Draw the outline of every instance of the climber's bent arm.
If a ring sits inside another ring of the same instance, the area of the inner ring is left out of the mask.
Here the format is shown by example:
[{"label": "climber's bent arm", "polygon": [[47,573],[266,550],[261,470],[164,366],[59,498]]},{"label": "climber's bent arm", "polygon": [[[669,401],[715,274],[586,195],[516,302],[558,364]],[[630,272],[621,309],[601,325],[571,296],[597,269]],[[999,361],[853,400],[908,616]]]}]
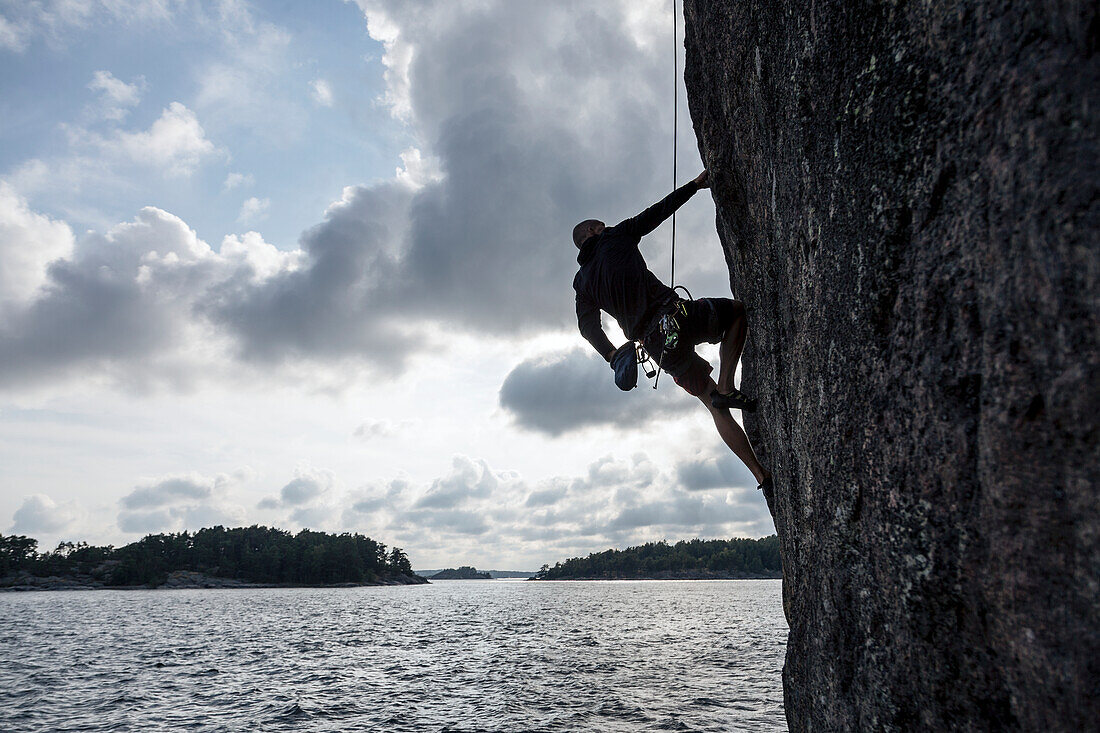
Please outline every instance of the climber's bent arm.
[{"label": "climber's bent arm", "polygon": [[601,316],[599,308],[589,303],[578,294],[577,299],[577,306],[578,326],[582,335],[608,363],[616,350],[606,335],[602,328]]}]

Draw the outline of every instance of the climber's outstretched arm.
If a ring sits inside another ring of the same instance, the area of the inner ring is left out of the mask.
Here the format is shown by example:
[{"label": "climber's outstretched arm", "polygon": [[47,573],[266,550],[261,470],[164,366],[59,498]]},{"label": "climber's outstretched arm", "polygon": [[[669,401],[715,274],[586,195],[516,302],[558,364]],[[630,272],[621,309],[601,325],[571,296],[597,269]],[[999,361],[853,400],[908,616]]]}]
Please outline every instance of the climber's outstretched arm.
[{"label": "climber's outstretched arm", "polygon": [[628,234],[639,238],[651,232],[688,200],[699,189],[708,187],[707,172],[703,171],[699,176],[680,187],[660,201],[637,215],[620,223],[615,227]]}]

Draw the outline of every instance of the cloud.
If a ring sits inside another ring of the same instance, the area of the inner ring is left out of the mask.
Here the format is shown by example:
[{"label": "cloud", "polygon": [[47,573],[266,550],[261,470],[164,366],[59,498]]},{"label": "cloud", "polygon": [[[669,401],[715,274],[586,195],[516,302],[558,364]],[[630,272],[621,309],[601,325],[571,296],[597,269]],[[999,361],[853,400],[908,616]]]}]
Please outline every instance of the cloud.
[{"label": "cloud", "polygon": [[203,160],[216,152],[215,146],[208,140],[194,113],[181,103],[173,101],[147,131],[134,132],[118,132],[115,137],[100,141],[100,146],[109,153],[119,153],[133,162],[155,166],[170,176],[189,176]]},{"label": "cloud", "polygon": [[67,135],[68,148],[63,155],[28,160],[15,167],[5,178],[25,195],[37,194],[41,198],[64,201],[76,194],[78,215],[87,215],[86,194],[94,189],[98,196],[133,194],[151,170],[169,180],[190,177],[207,161],[226,153],[209,140],[195,113],[180,102],[172,102],[148,128],[126,129],[119,126],[125,110],[102,97],[96,104],[85,110],[106,121],[104,125],[62,124],[58,127]]},{"label": "cloud", "polygon": [[[154,207],[143,208],[132,222],[118,225],[104,234],[88,234],[70,256],[50,262],[45,277],[32,275],[52,249],[59,253],[68,250],[67,229],[27,210],[0,188],[0,226],[15,234],[0,243],[0,260],[22,287],[45,280],[34,297],[8,309],[0,326],[0,386],[57,380],[72,374],[106,374],[129,384],[142,379],[186,379],[197,372],[193,362],[199,354],[215,357],[200,368],[211,369],[229,358],[215,333],[195,313],[205,304],[210,287],[250,287],[278,273],[293,272],[299,265],[303,253],[279,251],[255,233],[228,237],[216,253],[177,217]],[[40,261],[28,263],[20,258],[23,244],[52,243],[35,248]],[[9,256],[8,246],[14,247],[14,259]]]},{"label": "cloud", "polygon": [[72,254],[74,243],[72,231],[64,222],[56,221],[30,210],[26,201],[6,182],[0,180],[0,317],[6,304],[20,303],[30,299],[47,281],[47,267],[51,262],[68,257]]},{"label": "cloud", "polygon": [[397,436],[406,432],[414,425],[414,421],[408,420],[394,421],[386,419],[368,419],[357,426],[353,432],[353,436],[363,441],[369,441]]},{"label": "cloud", "polygon": [[347,188],[341,201],[329,207],[325,222],[302,234],[303,257],[299,269],[283,271],[259,284],[235,279],[213,285],[197,312],[234,339],[239,357],[248,362],[277,363],[292,359],[326,360],[347,357],[397,370],[414,347],[426,341],[412,326],[417,305],[410,296],[393,291],[392,298],[382,298],[380,293],[392,289],[393,256],[389,249],[390,238],[409,204],[407,187],[392,182],[373,189]]},{"label": "cloud", "polygon": [[[261,277],[254,262],[231,259],[225,246],[190,260],[168,261],[150,223],[155,218],[187,231],[187,224],[158,209],[144,209],[138,218],[146,226],[142,253],[107,271],[93,266],[97,260],[115,260],[115,230],[80,241],[81,254],[50,267],[46,293],[0,328],[0,384],[54,378],[75,372],[114,376],[126,368],[156,384],[176,385],[220,370],[227,361],[264,368],[343,361],[382,376],[400,374],[413,354],[438,347],[425,328],[510,338],[575,327],[570,283],[576,267],[570,232],[576,221],[595,215],[612,222],[634,214],[666,193],[667,133],[671,126],[665,57],[654,52],[654,40],[666,33],[667,11],[624,1],[594,4],[584,10],[556,3],[487,3],[459,10],[451,1],[388,5],[360,0],[371,34],[385,45],[389,104],[409,125],[408,134],[419,143],[401,155],[403,166],[391,180],[347,188],[319,223],[302,233],[299,250],[284,258],[267,251],[269,266]],[[195,108],[219,127],[244,126],[266,135],[273,126],[294,127],[299,110],[271,90],[286,69],[289,33],[255,18],[244,3],[224,2],[218,7],[225,57],[202,70]],[[73,129],[74,145],[99,152],[115,165],[155,165],[169,176],[189,176],[218,152],[192,109],[174,101],[148,129],[102,135]],[[510,386],[528,391],[510,394],[506,406],[523,426],[557,436],[582,425],[627,423],[641,416],[668,413],[671,403],[626,395],[637,406],[624,410],[613,388],[577,381],[581,394],[594,396],[593,410],[547,410],[538,405],[533,379],[551,375],[526,364]],[[94,180],[103,162],[75,163],[75,180]],[[242,210],[242,220],[258,214],[262,199]],[[44,174],[26,178],[60,179],[52,163]],[[540,28],[540,43],[530,43],[529,28]],[[223,186],[243,186],[246,180],[229,177]],[[195,365],[199,353],[214,361]]]},{"label": "cloud", "polygon": [[559,481],[555,481],[548,487],[533,491],[528,496],[524,503],[525,507],[539,507],[555,504],[565,497],[568,491],[568,485]]},{"label": "cloud", "polygon": [[309,503],[325,494],[331,486],[332,480],[330,476],[317,473],[302,474],[285,485],[280,492],[280,498],[283,506],[297,506]]},{"label": "cloud", "polygon": [[24,28],[10,21],[2,15],[0,15],[0,48],[19,53],[25,50],[27,43],[25,37],[26,32]]},{"label": "cloud", "polygon": [[136,83],[128,84],[114,77],[109,71],[99,70],[94,73],[92,81],[88,84],[88,88],[100,93],[99,114],[106,119],[118,121],[123,119],[129,113],[129,108],[137,105],[140,100],[141,89],[144,85],[144,79],[139,77]]},{"label": "cloud", "polygon": [[120,512],[117,521],[119,529],[125,533],[144,534],[156,533],[172,529],[177,525],[177,516],[169,510],[153,510],[155,511]]},{"label": "cloud", "polygon": [[270,205],[270,200],[267,198],[260,199],[256,197],[250,197],[243,203],[237,218],[238,222],[246,223],[253,222],[262,218],[266,213]]},{"label": "cloud", "polygon": [[115,364],[123,370],[153,354],[167,352],[182,344],[191,325],[187,305],[194,296],[195,277],[217,263],[209,249],[179,218],[149,206],[131,223],[119,225],[105,235],[91,235],[73,258],[54,261],[48,269],[49,282],[39,297],[9,316],[0,330],[0,384],[44,381],[64,375],[83,363],[100,372]]},{"label": "cloud", "polygon": [[42,494],[35,494],[25,498],[21,506],[15,512],[13,516],[12,532],[27,534],[59,532],[70,526],[76,517],[76,512],[74,507],[71,503],[59,504],[46,495]]},{"label": "cloud", "polygon": [[443,174],[439,167],[439,161],[435,158],[424,156],[418,148],[412,147],[403,151],[400,155],[402,166],[395,169],[395,179],[413,191],[419,190],[429,183],[437,183],[443,179]]},{"label": "cloud", "polygon": [[615,387],[610,367],[599,357],[578,348],[565,353],[527,360],[519,364],[507,375],[500,389],[499,398],[501,407],[512,416],[519,427],[556,437],[566,433],[593,426],[613,426],[621,428],[645,427],[655,418],[697,408],[695,399],[683,393],[669,380],[665,389],[655,392],[648,388],[643,375],[639,389],[624,393]]},{"label": "cloud", "polygon": [[219,503],[215,504],[203,504],[186,506],[181,508],[178,513],[185,527],[195,529],[220,525],[228,527],[245,525],[248,521],[248,514],[243,507],[232,504]]},{"label": "cloud", "polygon": [[330,107],[333,105],[333,95],[331,87],[328,82],[322,79],[317,79],[310,82],[311,95],[314,101],[321,106]]},{"label": "cloud", "polygon": [[[195,474],[168,477],[147,485],[137,487],[120,499],[120,503],[124,508],[132,510],[156,508],[185,501],[199,500],[210,498],[219,479]],[[224,477],[220,480],[225,481]]]},{"label": "cloud", "polygon": [[379,485],[359,490],[339,499],[342,527],[364,530],[400,543],[421,555],[431,553],[430,563],[482,562],[477,558],[514,557],[518,552],[531,559],[531,567],[573,555],[665,538],[759,536],[772,533],[770,517],[761,495],[750,488],[701,493],[685,487],[643,453],[624,458],[607,455],[591,463],[580,475],[560,475],[529,485],[519,474],[496,471],[484,461],[456,455],[448,472],[422,486],[410,485],[403,479],[390,486]]},{"label": "cloud", "polygon": [[239,525],[246,521],[247,514],[241,506],[227,501],[228,495],[236,485],[253,477],[253,471],[246,467],[229,474],[203,475],[195,472],[162,477],[148,481],[136,487],[118,501],[120,508],[116,521],[121,532],[143,534],[169,531],[195,530],[216,525]]},{"label": "cloud", "polygon": [[329,495],[335,484],[334,476],[331,472],[309,468],[299,468],[296,472],[296,476],[281,488],[278,497],[268,497],[261,500],[257,506],[261,509],[295,508],[292,517],[307,516],[315,517],[317,515],[302,513],[306,509],[317,509],[316,503]]},{"label": "cloud", "polygon": [[228,191],[240,187],[251,187],[254,183],[254,177],[250,174],[244,174],[237,172],[230,172],[223,183],[223,191]]},{"label": "cloud", "polygon": [[156,23],[167,21],[172,17],[175,8],[182,4],[167,0],[39,0],[35,2],[5,3],[5,15],[0,15],[0,47],[18,53],[25,51],[33,40],[43,37],[52,44],[61,45],[69,31],[94,25]]},{"label": "cloud", "polygon": [[753,502],[751,496],[719,496],[691,494],[674,489],[666,498],[641,502],[621,509],[608,525],[609,530],[633,530],[641,528],[660,527],[663,532],[671,531],[681,534],[706,535],[715,536],[723,526],[732,523],[757,523],[767,515],[766,506],[760,507],[761,502]]},{"label": "cloud", "polygon": [[721,456],[692,459],[679,463],[676,468],[677,478],[686,489],[694,491],[719,488],[745,487],[755,489],[757,482],[751,472],[732,454],[727,452]]},{"label": "cloud", "polygon": [[[393,182],[348,188],[320,224],[303,234],[302,245],[310,260],[299,272],[271,279],[259,287],[222,291],[211,301],[207,315],[239,340],[243,358],[262,361],[351,356],[390,370],[399,369],[412,350],[424,348],[424,338],[410,338],[418,318],[441,321],[455,327],[507,336],[547,328],[573,328],[571,281],[576,255],[568,233],[578,219],[599,213],[610,221],[632,215],[666,192],[654,173],[658,134],[654,121],[669,115],[655,93],[660,63],[624,26],[621,5],[601,5],[585,16],[558,4],[493,4],[476,12],[456,12],[449,2],[385,8],[362,2],[371,31],[386,44],[391,83],[408,77],[409,120],[431,153],[405,156],[406,173]],[[486,43],[484,28],[546,28],[545,43],[530,44],[523,33],[498,32]],[[616,170],[613,186],[584,170]],[[577,113],[576,99],[600,99]],[[592,54],[597,37],[604,52]],[[423,161],[439,161],[425,172]],[[393,101],[406,93],[395,88]]]},{"label": "cloud", "polygon": [[240,0],[223,0],[217,4],[217,17],[207,21],[217,28],[220,35],[220,49],[199,65],[195,107],[220,130],[238,129],[263,140],[282,144],[309,133],[308,118],[296,89],[286,84],[286,79],[297,74],[294,68],[295,55],[291,51],[292,34],[274,23],[257,19],[248,3]]},{"label": "cloud", "polygon": [[[772,533],[771,520],[761,495],[752,489],[699,492],[685,486],[643,452],[626,457],[603,456],[578,473],[558,475],[530,484],[518,473],[495,469],[484,460],[458,455],[453,457],[450,467],[433,479],[414,482],[401,475],[345,491],[338,486],[329,471],[303,467],[277,494],[260,501],[260,508],[272,512],[275,525],[334,532],[355,530],[413,551],[420,557],[433,552],[431,563],[479,563],[507,557],[531,568],[569,556],[665,538],[759,536]],[[253,514],[228,499],[235,485],[253,475],[241,470],[229,475],[178,474],[141,483],[119,502],[118,527],[127,534],[190,530],[216,525],[236,526],[256,521]],[[18,517],[24,526],[61,527],[73,517],[72,507],[58,507],[46,498],[31,497]],[[706,464],[708,459],[693,458],[682,463]],[[28,522],[32,515],[48,519]]]},{"label": "cloud", "polygon": [[476,536],[483,535],[490,531],[491,526],[484,515],[475,511],[456,509],[440,509],[431,511],[414,510],[408,513],[407,518],[415,526],[431,530],[439,530],[460,535],[471,535]]},{"label": "cloud", "polygon": [[331,519],[335,516],[332,508],[325,506],[314,506],[312,507],[300,507],[294,510],[290,516],[291,521],[300,526],[313,529],[321,528],[327,526]]},{"label": "cloud", "polygon": [[455,456],[452,462],[452,472],[447,476],[435,480],[427,491],[414,504],[415,508],[448,509],[463,504],[471,499],[489,497],[501,483],[509,481],[509,477],[495,474],[482,459],[477,461],[461,456]]}]

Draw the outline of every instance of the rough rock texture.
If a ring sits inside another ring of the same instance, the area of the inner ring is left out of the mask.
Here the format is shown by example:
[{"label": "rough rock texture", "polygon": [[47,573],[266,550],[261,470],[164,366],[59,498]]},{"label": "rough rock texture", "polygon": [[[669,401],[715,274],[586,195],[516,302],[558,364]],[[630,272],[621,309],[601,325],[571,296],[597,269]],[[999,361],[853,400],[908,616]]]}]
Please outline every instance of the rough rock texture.
[{"label": "rough rock texture", "polygon": [[688,94],[700,150],[712,176],[720,232],[735,294],[749,305],[752,332],[745,357],[743,389],[761,398],[761,411],[746,421],[751,436],[777,477],[774,496],[768,497],[782,545],[790,638],[783,680],[791,730],[1086,730],[1100,721],[1100,519],[1097,416],[1100,412],[1100,208],[1097,194],[1100,25],[1096,2],[866,2],[685,0]]}]

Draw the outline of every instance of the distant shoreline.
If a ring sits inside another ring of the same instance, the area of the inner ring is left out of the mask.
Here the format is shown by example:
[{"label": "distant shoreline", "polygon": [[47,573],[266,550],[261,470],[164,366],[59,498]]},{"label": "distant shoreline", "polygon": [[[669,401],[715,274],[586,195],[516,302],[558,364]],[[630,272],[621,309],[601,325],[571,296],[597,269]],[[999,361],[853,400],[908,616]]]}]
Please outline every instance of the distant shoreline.
[{"label": "distant shoreline", "polygon": [[164,582],[157,585],[144,584],[138,585],[107,585],[94,580],[57,576],[40,577],[27,574],[3,579],[6,583],[0,586],[0,592],[18,593],[23,592],[122,590],[238,589],[333,588],[346,588],[429,584],[428,580],[420,576],[391,576],[371,582],[350,582],[327,584],[281,583],[255,583],[213,576],[191,571],[175,571],[169,574]]}]

